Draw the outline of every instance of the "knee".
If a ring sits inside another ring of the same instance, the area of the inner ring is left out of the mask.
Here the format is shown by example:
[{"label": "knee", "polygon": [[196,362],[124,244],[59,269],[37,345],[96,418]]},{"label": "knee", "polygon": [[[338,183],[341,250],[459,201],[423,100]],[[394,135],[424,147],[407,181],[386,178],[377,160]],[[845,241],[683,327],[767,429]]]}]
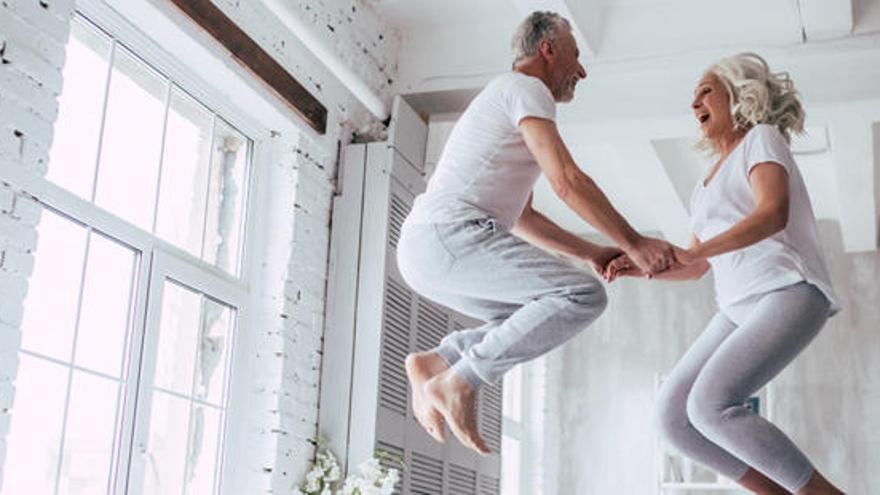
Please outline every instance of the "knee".
[{"label": "knee", "polygon": [[686,410],[685,398],[677,396],[667,389],[661,389],[656,402],[653,417],[654,426],[662,438],[671,445],[676,446],[685,439],[691,427]]},{"label": "knee", "polygon": [[596,279],[589,277],[588,280],[574,288],[567,296],[568,300],[572,302],[578,313],[583,316],[584,323],[589,324],[604,312],[608,304],[608,300],[607,293],[603,285]]},{"label": "knee", "polygon": [[686,408],[688,418],[693,426],[702,434],[707,437],[711,437],[713,431],[717,430],[723,420],[723,408],[718,406],[719,402],[711,393],[707,392],[705,387],[698,387],[695,385],[688,397]]}]

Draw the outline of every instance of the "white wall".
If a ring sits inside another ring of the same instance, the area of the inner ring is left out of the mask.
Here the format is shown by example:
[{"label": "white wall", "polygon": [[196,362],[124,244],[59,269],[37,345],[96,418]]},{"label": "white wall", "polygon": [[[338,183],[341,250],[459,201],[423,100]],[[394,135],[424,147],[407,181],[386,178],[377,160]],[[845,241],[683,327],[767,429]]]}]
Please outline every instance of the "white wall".
[{"label": "white wall", "polygon": [[[556,451],[555,457],[561,460],[544,481],[558,485],[558,493],[654,493],[656,484],[653,448],[655,431],[652,425],[654,372],[667,373],[715,312],[711,276],[697,282],[681,283],[625,279],[609,286],[609,307],[605,314],[590,328],[547,359],[547,391],[549,416],[545,422],[546,448]],[[876,332],[880,325],[880,253],[845,254],[836,223],[822,220],[820,229],[835,288],[845,311],[831,319],[812,345],[772,382],[774,421],[804,450],[822,472],[848,493],[877,493],[880,489],[880,473],[871,468],[880,464],[880,433],[873,426],[880,422],[880,349]]]},{"label": "white wall", "polygon": [[[21,169],[35,176],[44,176],[47,170],[48,152],[53,136],[52,124],[57,116],[57,98],[62,86],[61,70],[73,6],[71,0],[58,0],[43,7],[41,2],[17,1],[0,3],[0,117],[0,165]],[[18,366],[18,351],[21,341],[20,327],[28,278],[33,268],[33,252],[37,244],[36,226],[40,216],[40,207],[4,182],[0,186],[0,465],[5,460],[6,446],[5,438],[9,430],[10,411],[14,406],[15,393],[14,380]]]}]

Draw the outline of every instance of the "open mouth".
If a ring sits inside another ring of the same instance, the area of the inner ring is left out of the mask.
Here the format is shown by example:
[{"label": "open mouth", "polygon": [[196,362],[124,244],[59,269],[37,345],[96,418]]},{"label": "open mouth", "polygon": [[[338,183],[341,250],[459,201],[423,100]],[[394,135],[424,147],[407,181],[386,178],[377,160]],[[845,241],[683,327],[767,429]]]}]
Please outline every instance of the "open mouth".
[{"label": "open mouth", "polygon": [[698,114],[697,117],[698,121],[702,124],[707,123],[710,118],[710,114],[708,113],[701,113],[703,114]]}]

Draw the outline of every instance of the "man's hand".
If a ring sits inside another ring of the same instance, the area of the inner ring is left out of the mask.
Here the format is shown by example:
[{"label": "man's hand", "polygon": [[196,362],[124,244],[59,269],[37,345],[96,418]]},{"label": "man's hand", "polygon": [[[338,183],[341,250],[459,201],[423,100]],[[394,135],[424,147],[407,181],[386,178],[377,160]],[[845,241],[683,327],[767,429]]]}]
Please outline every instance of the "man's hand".
[{"label": "man's hand", "polygon": [[627,250],[627,254],[634,264],[648,276],[655,275],[671,267],[676,261],[675,249],[673,245],[663,240],[647,237],[641,237]]},{"label": "man's hand", "polygon": [[607,268],[610,263],[617,258],[625,256],[625,252],[619,248],[606,246],[598,246],[595,252],[591,252],[586,258],[586,260],[597,274],[606,280],[609,281],[607,277]]}]

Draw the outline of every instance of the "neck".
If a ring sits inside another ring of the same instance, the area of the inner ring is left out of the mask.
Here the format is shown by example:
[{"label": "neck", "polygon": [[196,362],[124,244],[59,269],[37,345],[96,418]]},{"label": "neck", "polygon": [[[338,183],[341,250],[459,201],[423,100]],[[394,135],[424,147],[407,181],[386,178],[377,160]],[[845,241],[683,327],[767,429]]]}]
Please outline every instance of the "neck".
[{"label": "neck", "polygon": [[524,60],[518,63],[513,67],[513,71],[541,79],[548,88],[551,87],[549,75],[546,65],[542,60],[536,57],[532,57]]},{"label": "neck", "polygon": [[745,134],[745,131],[735,130],[733,129],[714,140],[714,147],[719,152],[722,157],[727,156],[739,143]]}]

